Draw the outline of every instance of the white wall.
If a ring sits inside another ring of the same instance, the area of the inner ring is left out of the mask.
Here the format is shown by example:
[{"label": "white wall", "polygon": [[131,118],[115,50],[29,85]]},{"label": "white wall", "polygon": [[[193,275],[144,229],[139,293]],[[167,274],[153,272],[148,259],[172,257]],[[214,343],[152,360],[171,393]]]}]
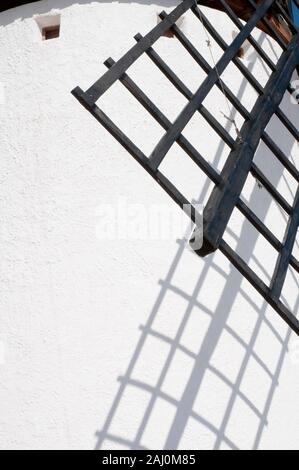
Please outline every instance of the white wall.
[{"label": "white wall", "polygon": [[[2,86],[0,153],[1,247],[0,288],[1,292],[0,443],[2,449],[176,448],[195,449],[231,448],[298,448],[299,424],[299,392],[298,341],[281,320],[218,252],[205,259],[199,259],[175,240],[183,235],[181,212],[145,172],[79,104],[69,93],[77,84],[85,89],[104,72],[103,60],[110,56],[117,60],[134,42],[133,35],[138,32],[145,33],[157,22],[156,14],[161,10],[174,8],[176,1],[91,3],[84,1],[44,1],[0,14],[0,79]],[[137,202],[148,212],[154,205],[172,209],[175,233],[171,240],[128,240],[123,228],[121,240],[101,240],[99,232],[103,204],[110,204],[112,212],[121,204],[128,206]],[[162,132],[119,84],[100,104],[148,155]],[[275,263],[275,253],[238,213],[234,212],[226,238],[265,281],[269,282]],[[172,120],[185,102],[145,57],[129,73]],[[163,167],[188,197],[206,201],[212,186],[177,146],[173,148]],[[199,86],[204,75],[174,39],[162,38],[155,48],[193,91]],[[216,168],[221,168],[228,151],[198,114],[185,131],[185,135]],[[248,182],[243,196],[281,240],[287,219],[253,179]],[[265,148],[260,147],[256,161],[291,203],[297,186]],[[61,13],[61,36],[58,40],[43,41],[33,15],[47,13],[53,9]],[[256,94],[232,65],[223,77],[249,110]],[[274,117],[268,131],[291,159],[298,165],[298,147]],[[191,15],[186,15],[182,29],[211,63],[202,28]],[[221,115],[221,110],[227,114],[225,100],[216,91],[205,104],[234,136],[234,131]],[[298,310],[298,276],[289,272],[284,295],[293,311]],[[228,42],[236,29],[223,14],[205,10]],[[268,71],[250,48],[244,60],[261,83],[265,83]],[[274,60],[280,49],[257,30],[255,36]],[[298,108],[286,97],[282,106],[298,128]],[[219,57],[219,50],[214,45],[215,57]],[[243,120],[237,115],[238,126]]]}]

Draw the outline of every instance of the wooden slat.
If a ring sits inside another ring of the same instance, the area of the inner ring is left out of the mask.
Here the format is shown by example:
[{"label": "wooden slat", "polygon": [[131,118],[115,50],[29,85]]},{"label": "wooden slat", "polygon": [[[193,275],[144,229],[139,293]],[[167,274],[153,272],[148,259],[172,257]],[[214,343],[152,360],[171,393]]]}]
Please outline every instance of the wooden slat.
[{"label": "wooden slat", "polygon": [[[168,119],[157,107],[134,82],[125,72],[121,77],[120,81],[126,88],[151,115],[166,131],[171,127],[171,123]],[[220,175],[204,158],[182,134],[178,138],[177,143],[207,176],[217,185],[220,181]],[[103,63],[110,69],[115,63],[114,59],[110,58]]]},{"label": "wooden slat", "polygon": [[[171,122],[167,118],[126,73],[119,79],[126,88],[161,126],[165,129],[167,129],[171,126]],[[219,184],[221,180],[220,176],[214,169],[198,152],[183,135],[180,135],[177,142],[181,147],[192,159],[197,165],[215,184]],[[277,251],[281,250],[282,246],[280,242],[264,224],[243,201],[239,198],[236,204],[236,206],[247,219],[265,238]],[[299,271],[299,262],[291,255],[290,262],[291,264],[298,273]],[[109,68],[113,66],[115,62],[111,57],[103,63]]]},{"label": "wooden slat", "polygon": [[[180,29],[175,25],[173,25],[172,30],[174,34],[180,42],[203,70],[208,73],[213,69],[204,58],[197,50]],[[268,134],[265,130],[262,135],[262,140],[281,163],[290,173],[299,183],[299,172],[295,166],[284,154]],[[244,107],[240,101],[225,84],[223,81],[222,86],[218,80],[216,84],[218,88],[222,91],[222,87],[227,97],[231,103],[242,116],[245,120],[249,119],[250,115],[249,111]],[[150,56],[151,48],[147,52],[149,56],[154,60],[154,56]],[[162,18],[164,14],[162,11]]]},{"label": "wooden slat", "polygon": [[245,25],[243,29],[233,41],[231,45],[226,50],[220,59],[217,64],[217,71],[215,67],[206,78],[195,93],[193,97],[185,107],[174,122],[172,126],[161,139],[153,151],[150,156],[150,164],[153,170],[157,169],[165,156],[179,135],[190,120],[198,108],[212,88],[218,81],[218,74],[221,75],[233,58],[234,58],[244,42],[248,37],[258,21],[262,18],[272,4],[274,0],[265,0]]},{"label": "wooden slat", "polygon": [[[213,38],[222,49],[226,51],[229,46],[228,46],[220,35],[206,17],[199,9],[198,7],[192,7],[191,9],[200,22],[202,20],[206,28]],[[260,94],[262,94],[264,90],[260,83],[258,81],[239,58],[235,57],[232,61],[248,81],[256,91]],[[299,141],[299,132],[293,124],[288,118],[282,110],[279,107],[276,111],[277,116],[282,123],[292,135],[295,139]]]},{"label": "wooden slat", "polygon": [[293,211],[292,215],[289,219],[283,243],[282,248],[277,259],[276,265],[274,271],[271,283],[270,288],[271,295],[275,298],[279,298],[281,293],[286,276],[292,253],[293,246],[295,241],[299,223],[299,189],[298,187],[295,198]]},{"label": "wooden slat", "polygon": [[[154,63],[169,80],[182,95],[190,101],[193,96],[192,92],[185,85],[177,76],[152,47],[150,47],[146,53]],[[250,171],[253,175],[282,207],[288,214],[291,212],[292,208],[281,194],[277,190],[259,168],[253,163],[252,164]],[[203,105],[200,105],[197,111],[204,117],[214,130],[230,148],[234,148],[234,140],[226,130],[211,114]],[[142,37],[139,33],[134,38],[139,41]],[[249,113],[247,113],[247,117],[249,118]]]},{"label": "wooden slat", "polygon": [[262,296],[283,319],[293,330],[299,336],[299,322],[297,318],[290,312],[284,304],[275,298],[270,295],[269,289],[254,272],[243,259],[232,250],[227,243],[222,240],[219,246],[220,251],[223,253],[238,270],[251,284]]},{"label": "wooden slat", "polygon": [[168,194],[180,208],[184,210],[194,223],[200,219],[200,215],[194,207],[171,182],[160,172],[153,172],[148,164],[148,159],[144,154],[111,120],[96,104],[91,105],[86,99],[86,94],[77,86],[72,93],[78,100],[96,119],[133,157],[138,163],[146,169],[146,170]]},{"label": "wooden slat", "polygon": [[169,30],[173,23],[175,23],[190,7],[194,2],[194,0],[185,0],[177,6],[169,15],[146,35],[139,43],[134,46],[116,63],[114,67],[109,70],[87,90],[85,100],[91,104],[96,102],[107,89],[111,87],[111,86],[146,50],[150,46]]},{"label": "wooden slat", "polygon": [[[293,208],[252,161],[257,144],[261,138],[276,157],[299,183],[299,172],[265,131],[265,126],[274,112],[291,134],[298,140],[299,132],[278,106],[284,90],[292,91],[287,81],[287,77],[296,60],[292,51],[293,46],[289,46],[277,64],[274,64],[261,47],[250,35],[252,29],[259,20],[264,20],[266,9],[277,1],[266,0],[255,12],[243,28],[241,22],[224,0],[220,0],[222,5],[241,32],[229,47],[219,34],[194,4],[194,1],[185,0],[169,15],[161,13],[162,22],[144,37],[136,36],[137,44],[116,63],[110,58],[104,63],[109,70],[84,93],[78,86],[72,93],[81,103],[139,163],[186,213],[195,224],[200,216],[181,192],[159,171],[157,167],[111,120],[95,103],[118,79],[160,125],[165,129],[167,145],[176,142],[215,185],[209,204],[213,196],[217,191],[232,204],[232,208],[237,208],[278,253],[278,257],[270,288],[265,285],[261,280],[248,266],[224,241],[221,235],[217,243],[221,251],[291,327],[299,335],[298,319],[278,300],[289,264],[299,273],[299,261],[291,254],[299,222],[299,196],[297,192]],[[224,51],[223,55],[218,64],[220,75],[231,60],[260,95],[250,114],[229,88],[221,81],[216,73],[174,23],[189,8],[203,22],[209,32]],[[126,71],[143,53],[147,53],[160,70],[189,102],[173,125],[168,119],[142,90],[129,77]],[[240,190],[249,171],[260,181],[268,192],[290,216],[289,222],[283,243],[282,244],[240,197]],[[181,43],[208,76],[204,82],[194,95],[152,48],[152,44],[170,28]],[[186,124],[197,110],[201,114],[219,136],[232,150],[221,174],[216,171],[182,134],[185,119]],[[242,130],[242,141],[236,144],[231,136],[202,103],[207,94],[214,85],[224,92],[232,104],[245,120]],[[237,51],[247,37],[273,73],[267,85],[264,89],[242,62],[236,56]],[[229,217],[229,208],[224,204],[225,217]],[[298,49],[298,34],[293,41]],[[290,25],[286,12],[280,11]],[[264,13],[259,18],[260,9],[264,7]],[[237,156],[234,163],[231,158],[233,153]],[[275,92],[271,90],[272,85],[277,87]],[[231,180],[227,177],[232,169]],[[248,0],[253,6],[254,0]],[[231,181],[231,185],[226,184]]]},{"label": "wooden slat", "polygon": [[[255,49],[265,62],[272,71],[276,70],[276,66],[262,48],[254,38],[250,35],[247,40],[249,41],[249,42]],[[240,31],[243,27],[243,24],[235,13],[225,0],[219,0],[219,1],[223,6],[224,9],[228,15]]]}]

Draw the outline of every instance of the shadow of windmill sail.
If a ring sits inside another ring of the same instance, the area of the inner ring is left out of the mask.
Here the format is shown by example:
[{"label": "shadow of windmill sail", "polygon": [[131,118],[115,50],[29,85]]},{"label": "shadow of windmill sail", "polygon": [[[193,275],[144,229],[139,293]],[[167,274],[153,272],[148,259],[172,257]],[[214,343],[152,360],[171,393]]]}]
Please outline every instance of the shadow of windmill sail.
[{"label": "shadow of windmill sail", "polygon": [[[119,389],[103,427],[97,434],[96,449],[258,449],[264,429],[267,425],[269,412],[289,345],[291,331],[274,320],[272,311],[265,301],[254,303],[250,286],[234,268],[219,269],[219,253],[198,261],[186,247],[184,240],[179,240],[177,252],[166,276],[160,283],[161,289],[147,323],[140,327],[141,332],[138,344],[125,373],[119,380]],[[228,235],[236,241],[236,248],[247,262],[260,263],[254,254],[260,236],[245,220],[238,235],[228,228]],[[250,196],[250,205],[259,207],[259,218],[265,220],[270,209],[271,199],[265,196],[265,190],[257,184]],[[223,286],[215,307],[204,301],[217,290],[215,284],[209,284],[209,277],[215,277],[215,272],[219,278],[219,284]],[[266,163],[271,163],[272,182],[277,185],[285,177],[269,152]],[[185,287],[190,267],[195,261],[200,273],[191,291],[186,291]],[[295,295],[292,306],[296,315],[299,308],[298,277],[292,272]],[[282,131],[278,122],[270,122],[268,131],[275,137]],[[145,404],[142,416],[134,416],[134,404],[138,400]],[[284,141],[284,150],[291,154],[294,149],[294,140],[290,137]],[[299,123],[294,111],[287,98],[283,104],[285,110],[289,110],[294,122]],[[157,359],[150,365],[148,348],[162,353],[159,361],[159,353],[151,353]],[[170,318],[179,317],[176,331],[169,328]],[[256,154],[256,162],[265,161],[265,148]],[[220,144],[214,163],[220,158],[224,146]],[[243,417],[253,424],[242,430]],[[256,377],[256,388],[252,389],[250,382],[252,375]],[[272,271],[260,266],[269,280]],[[246,88],[245,80],[239,91],[239,99]],[[199,201],[204,200],[204,194],[200,194]],[[168,348],[165,358],[164,347]]]},{"label": "shadow of windmill sail", "polygon": [[[270,288],[258,286],[270,286],[290,233],[289,227],[296,216],[296,204],[299,178],[298,169],[298,107],[291,101],[293,90],[289,83],[296,79],[295,69],[299,62],[298,52],[288,72],[288,82],[281,92],[282,100],[272,112],[265,128],[260,130],[260,138],[244,183],[221,236],[226,245],[234,252],[233,266],[225,252],[218,250],[205,257],[199,257],[187,248],[184,240],[179,240],[177,250],[166,277],[159,281],[160,291],[146,323],[140,326],[140,338],[125,373],[119,379],[119,388],[105,420],[97,434],[96,449],[256,449],[260,448],[292,333],[288,326],[297,331],[298,293],[298,243],[295,236],[288,253],[288,262],[279,300],[269,299]],[[133,63],[129,56],[117,64],[107,61],[110,74],[85,93],[77,89],[73,93],[94,116],[131,154],[179,205],[187,200],[180,197],[180,191],[188,188],[178,185],[178,176],[168,186],[168,178],[174,167],[178,175],[184,174],[183,166],[174,158],[163,161],[163,175],[160,171],[161,153],[153,153],[150,162],[94,103],[110,84],[119,79],[125,87],[167,132],[161,148],[165,155],[175,141],[205,174],[199,181],[200,194],[193,194],[196,201],[204,206],[219,183],[225,163],[240,142],[236,133],[250,121],[255,104],[264,93],[275,72],[279,74],[288,46],[279,36],[275,45],[268,36],[253,29],[273,2],[257,7],[245,26],[227,9],[232,25],[241,31],[228,47],[222,36],[223,32],[217,31],[201,10],[185,1],[174,11],[195,16],[204,26],[203,36],[218,47],[216,57],[204,56],[194,46],[195,36],[190,41],[175,24],[176,14],[169,19],[162,15],[157,37],[161,37],[168,24],[163,20],[171,21],[174,36],[179,40],[171,47],[183,47],[207,75],[204,88],[217,88],[222,97],[204,95],[194,104],[192,118],[198,115],[207,122],[212,142],[218,142],[209,160],[200,156],[206,149],[197,138],[194,148],[190,128],[194,124],[197,134],[204,132],[203,121],[187,121],[182,135],[179,121],[170,122],[121,68],[127,69]],[[144,46],[141,35],[137,35],[140,55],[144,51],[170,82],[187,100],[185,112],[203,91],[189,90],[152,46],[157,39],[154,32]],[[236,55],[246,39],[251,43],[243,62]],[[219,111],[226,110],[222,122],[215,118],[215,102]],[[250,271],[249,277],[239,261],[239,256]]]}]

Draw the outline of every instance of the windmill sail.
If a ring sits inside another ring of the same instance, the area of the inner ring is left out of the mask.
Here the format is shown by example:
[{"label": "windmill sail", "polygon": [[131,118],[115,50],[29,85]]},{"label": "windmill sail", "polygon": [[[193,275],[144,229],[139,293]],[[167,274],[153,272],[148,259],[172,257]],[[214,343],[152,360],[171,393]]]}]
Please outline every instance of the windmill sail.
[{"label": "windmill sail", "polygon": [[[209,21],[200,7],[192,0],[184,0],[169,14],[162,12],[160,16],[162,21],[144,37],[139,34],[135,36],[136,43],[117,63],[110,59],[105,62],[108,71],[84,92],[78,86],[72,92],[82,105],[90,112],[154,179],[182,209],[191,204],[190,218],[196,222],[196,209],[159,168],[174,143],[178,144],[215,185],[204,210],[203,246],[196,251],[200,257],[219,249],[295,332],[299,335],[299,321],[281,300],[281,294],[289,265],[299,273],[299,262],[292,253],[299,222],[299,188],[292,206],[253,161],[258,145],[263,142],[288,173],[299,183],[299,172],[289,156],[284,153],[267,132],[267,126],[274,114],[295,141],[299,142],[299,132],[279,105],[285,94],[294,95],[291,79],[299,64],[299,36],[297,28],[297,0],[293,0],[292,8],[278,0],[265,0],[257,4],[252,0],[246,2],[233,0],[210,0],[203,4],[224,11],[240,31],[228,46],[221,34]],[[163,128],[165,133],[149,155],[145,155],[99,106],[98,101],[118,80]],[[271,282],[267,285],[223,239],[223,235],[235,207],[248,220],[277,252],[277,260]],[[187,104],[174,121],[170,122],[162,112],[128,75],[128,70],[143,54],[147,55],[165,76],[187,100]],[[207,75],[195,93],[191,93],[174,72],[161,58],[154,49],[155,43],[169,30]],[[240,196],[248,174],[253,175],[278,205],[287,213],[289,218],[284,238],[281,243],[265,224]],[[198,110],[231,151],[221,172],[217,172],[183,135],[183,130]],[[224,52],[213,68],[209,65],[175,22],[187,12],[191,12],[199,22],[203,24],[207,32]],[[230,103],[245,120],[241,129],[236,128],[235,140],[228,134],[221,124],[204,106],[204,101],[214,87],[218,87]],[[234,64],[257,93],[258,97],[251,111],[247,110],[233,91],[220,78],[230,63]],[[264,88],[238,56],[245,41],[249,42],[270,70],[269,80]],[[276,65],[252,35],[256,27],[267,33],[278,42],[283,51]]]}]

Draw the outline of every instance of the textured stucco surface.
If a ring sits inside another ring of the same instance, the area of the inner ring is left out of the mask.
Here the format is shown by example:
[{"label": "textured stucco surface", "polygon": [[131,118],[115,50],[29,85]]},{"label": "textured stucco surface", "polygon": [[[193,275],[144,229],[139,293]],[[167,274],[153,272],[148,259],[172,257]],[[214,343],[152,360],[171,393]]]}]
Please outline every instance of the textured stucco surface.
[{"label": "textured stucco surface", "polygon": [[[128,240],[124,232],[120,240],[100,240],[99,233],[103,203],[117,208],[120,202],[128,205],[138,203],[148,210],[154,205],[172,207],[175,226],[182,226],[180,212],[156,184],[72,97],[69,91],[79,84],[84,90],[105,71],[102,61],[111,55],[115,60],[134,43],[133,34],[146,32],[156,23],[159,10],[172,8],[176,2],[105,3],[62,0],[35,3],[0,14],[1,103],[0,108],[0,199],[1,203],[0,228],[1,259],[0,278],[0,352],[0,447],[12,449],[171,447],[196,449],[229,448],[298,448],[299,424],[299,382],[298,341],[279,318],[219,253],[203,261],[181,247],[174,237],[182,237],[182,229],[170,240]],[[117,84],[101,104],[147,154],[163,132]],[[234,212],[226,238],[267,283],[275,264],[275,253],[238,214]],[[172,120],[184,104],[184,100],[153,67],[146,58],[130,70],[131,75]],[[164,165],[164,171],[175,179],[187,196],[204,203],[212,187],[198,169],[175,146]],[[162,38],[156,48],[193,91],[204,77],[200,70],[174,40]],[[221,168],[228,151],[198,115],[185,131],[186,136],[217,168]],[[278,237],[282,238],[286,216],[269,200],[266,191],[250,179],[243,195]],[[291,203],[296,185],[262,146],[257,155],[258,164]],[[61,13],[61,35],[59,39],[43,42],[34,15],[45,14],[54,9]],[[223,76],[249,110],[256,93],[231,66]],[[267,130],[288,155],[298,165],[299,148],[274,118]],[[182,28],[209,61],[204,33],[192,17],[186,16]],[[216,93],[208,99],[206,105],[234,136],[234,132],[219,112],[226,112],[224,99]],[[261,83],[265,83],[268,71],[250,48],[245,59]],[[295,311],[298,307],[298,277],[290,272],[284,294]],[[236,28],[220,13],[208,12],[228,42]],[[254,34],[274,60],[281,50],[258,31]],[[282,106],[295,125],[299,124],[298,110],[286,96]]]}]

